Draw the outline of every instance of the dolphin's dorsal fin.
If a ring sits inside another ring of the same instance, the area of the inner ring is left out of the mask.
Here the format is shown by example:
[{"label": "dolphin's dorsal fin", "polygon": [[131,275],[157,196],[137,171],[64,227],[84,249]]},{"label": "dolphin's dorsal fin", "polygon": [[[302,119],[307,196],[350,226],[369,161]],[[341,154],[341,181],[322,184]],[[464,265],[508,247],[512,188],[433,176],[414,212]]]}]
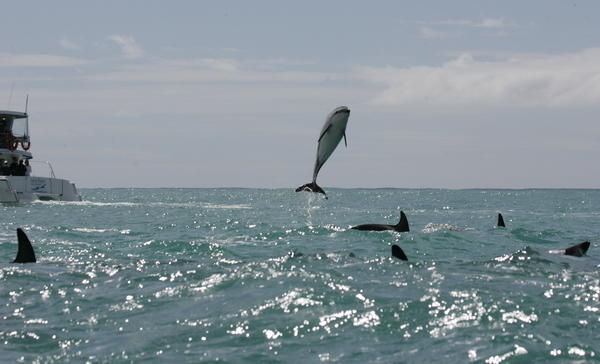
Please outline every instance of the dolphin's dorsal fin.
[{"label": "dolphin's dorsal fin", "polygon": [[330,128],[331,126],[331,124],[327,126],[325,130],[323,130],[323,131],[319,137],[318,142],[322,141],[321,140]]},{"label": "dolphin's dorsal fin", "polygon": [[586,241],[586,242],[581,243],[565,249],[565,255],[569,255],[579,257],[585,255],[590,246],[590,242]]},{"label": "dolphin's dorsal fin", "polygon": [[397,231],[402,232],[408,232],[410,231],[409,226],[409,224],[406,216],[402,210],[400,213],[400,220],[398,224],[396,225]]},{"label": "dolphin's dorsal fin", "polygon": [[343,138],[344,136],[345,147],[347,147],[347,141],[345,132],[344,131]]},{"label": "dolphin's dorsal fin", "polygon": [[498,221],[497,226],[500,227],[505,227],[505,224],[502,214],[499,213],[498,216]]},{"label": "dolphin's dorsal fin", "polygon": [[13,263],[25,263],[36,262],[36,257],[32,245],[24,231],[20,228],[17,229],[18,245],[18,250],[17,255]]},{"label": "dolphin's dorsal fin", "polygon": [[407,261],[408,259],[404,252],[403,251],[398,245],[395,244],[391,246],[392,256],[401,260]]}]

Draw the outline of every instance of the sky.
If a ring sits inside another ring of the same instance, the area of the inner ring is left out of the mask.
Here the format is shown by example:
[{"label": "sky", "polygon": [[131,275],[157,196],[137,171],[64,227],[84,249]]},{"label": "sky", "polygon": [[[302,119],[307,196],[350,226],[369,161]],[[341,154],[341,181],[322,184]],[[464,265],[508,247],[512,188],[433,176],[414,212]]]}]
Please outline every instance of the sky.
[{"label": "sky", "polygon": [[311,1],[56,1],[0,0],[0,110],[24,111],[27,94],[33,159],[50,161],[58,177],[67,178],[81,187],[219,187],[294,188],[311,181],[319,133],[328,113],[342,104],[352,109],[347,128],[348,148],[341,143],[319,173],[318,184],[325,187],[474,188],[600,188],[600,29],[598,1]]}]

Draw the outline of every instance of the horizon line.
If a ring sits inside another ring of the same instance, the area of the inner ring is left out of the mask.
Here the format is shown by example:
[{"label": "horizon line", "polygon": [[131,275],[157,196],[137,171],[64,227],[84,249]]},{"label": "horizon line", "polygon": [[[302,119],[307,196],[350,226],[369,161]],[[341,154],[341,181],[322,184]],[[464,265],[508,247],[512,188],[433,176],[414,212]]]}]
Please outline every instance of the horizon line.
[{"label": "horizon line", "polygon": [[[466,187],[462,188],[442,187],[324,187],[330,190],[449,190],[453,191],[470,190],[509,190],[507,191],[515,190],[600,190],[600,187]],[[78,187],[79,190],[90,189],[243,189],[266,190],[274,190],[295,189],[295,187],[250,187],[228,186],[196,187],[140,187],[132,186],[128,187],[120,186],[118,187]]]}]

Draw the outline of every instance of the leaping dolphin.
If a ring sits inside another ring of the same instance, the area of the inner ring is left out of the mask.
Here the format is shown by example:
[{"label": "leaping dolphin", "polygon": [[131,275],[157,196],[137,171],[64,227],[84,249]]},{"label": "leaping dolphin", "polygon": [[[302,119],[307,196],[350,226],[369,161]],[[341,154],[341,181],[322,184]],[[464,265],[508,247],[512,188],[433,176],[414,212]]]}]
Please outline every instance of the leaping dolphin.
[{"label": "leaping dolphin", "polygon": [[18,246],[18,250],[17,255],[13,263],[35,263],[36,259],[34,251],[30,241],[25,233],[21,228],[17,228]]},{"label": "leaping dolphin", "polygon": [[366,231],[379,231],[392,230],[398,232],[406,232],[410,231],[408,221],[406,216],[402,210],[400,213],[400,218],[399,223],[395,225],[375,224],[365,224],[352,227],[350,228],[352,229]]},{"label": "leaping dolphin", "polygon": [[549,253],[556,254],[561,254],[579,257],[585,255],[590,246],[590,242],[586,240],[586,242],[581,243],[565,249],[563,250],[553,250],[549,251]]},{"label": "leaping dolphin", "polygon": [[295,192],[303,191],[321,193],[327,198],[325,191],[316,183],[317,176],[320,170],[337,146],[343,137],[346,145],[347,146],[346,134],[345,133],[346,127],[350,113],[349,107],[341,106],[333,110],[327,117],[324,125],[319,136],[316,159],[314,169],[312,182],[303,185],[297,188]]}]

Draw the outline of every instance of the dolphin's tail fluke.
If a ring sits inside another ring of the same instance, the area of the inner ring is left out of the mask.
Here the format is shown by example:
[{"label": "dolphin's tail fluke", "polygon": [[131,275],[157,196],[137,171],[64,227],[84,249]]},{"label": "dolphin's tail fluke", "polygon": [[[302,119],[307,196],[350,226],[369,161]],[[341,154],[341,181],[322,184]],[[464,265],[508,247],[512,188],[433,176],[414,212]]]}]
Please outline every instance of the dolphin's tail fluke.
[{"label": "dolphin's tail fluke", "polygon": [[505,227],[505,224],[502,214],[499,213],[498,215],[498,219],[497,226],[500,227]]},{"label": "dolphin's tail fluke", "polygon": [[20,228],[17,229],[18,245],[18,250],[17,255],[13,263],[32,263],[36,262],[36,257],[32,245],[24,231]]},{"label": "dolphin's tail fluke", "polygon": [[404,252],[403,251],[399,246],[394,244],[391,248],[392,254],[392,256],[401,260],[407,261],[408,259]]},{"label": "dolphin's tail fluke", "polygon": [[320,193],[324,195],[326,199],[328,197],[327,196],[324,190],[319,186],[318,186],[316,182],[313,182],[302,185],[295,190],[297,192],[304,191],[309,192]]},{"label": "dolphin's tail fluke", "polygon": [[409,226],[409,224],[406,216],[402,210],[400,213],[400,216],[401,214],[399,222],[396,226],[398,232],[408,232],[410,231]]},{"label": "dolphin's tail fluke", "polygon": [[586,242],[581,243],[566,249],[565,250],[564,254],[579,257],[585,255],[590,246],[590,242],[586,241]]}]

